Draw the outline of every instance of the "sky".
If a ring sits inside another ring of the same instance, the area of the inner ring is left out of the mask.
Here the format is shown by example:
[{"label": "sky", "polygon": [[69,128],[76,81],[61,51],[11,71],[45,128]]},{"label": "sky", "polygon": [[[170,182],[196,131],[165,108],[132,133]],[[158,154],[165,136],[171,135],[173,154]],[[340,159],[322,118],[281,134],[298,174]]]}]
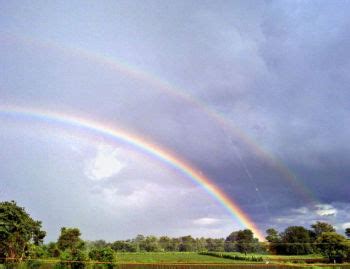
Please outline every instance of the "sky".
[{"label": "sky", "polygon": [[[93,122],[106,129],[123,130],[127,137],[136,137],[168,152],[197,171],[234,201],[262,232],[271,226],[281,231],[291,225],[302,225],[308,228],[316,221],[325,221],[335,226],[341,234],[350,224],[349,168],[350,154],[350,91],[350,61],[349,2],[342,1],[78,1],[0,1],[0,201],[15,200],[35,218],[42,221],[49,241],[57,239],[61,227],[80,227],[84,239],[112,241],[134,237],[138,234],[151,235],[225,237],[235,230],[246,228],[237,216],[232,215],[217,199],[180,169],[137,145],[78,124],[69,124],[68,118],[84,123]],[[60,120],[54,119],[47,115],[56,115]]]}]

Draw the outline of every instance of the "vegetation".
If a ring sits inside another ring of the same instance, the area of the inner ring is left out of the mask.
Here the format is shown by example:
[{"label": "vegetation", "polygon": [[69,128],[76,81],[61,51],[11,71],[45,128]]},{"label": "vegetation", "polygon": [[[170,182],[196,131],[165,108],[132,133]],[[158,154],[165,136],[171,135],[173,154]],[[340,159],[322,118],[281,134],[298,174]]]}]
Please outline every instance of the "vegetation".
[{"label": "vegetation", "polygon": [[103,248],[92,249],[89,253],[89,257],[91,260],[100,262],[113,264],[115,261],[115,254],[113,250],[111,248],[107,247],[103,247]]},{"label": "vegetation", "polygon": [[336,232],[335,228],[331,225],[327,223],[318,221],[315,224],[311,225],[312,230],[311,233],[311,234],[314,239],[318,237],[323,233],[328,232]]},{"label": "vegetation", "polygon": [[258,239],[254,238],[252,231],[248,229],[247,229],[239,231],[233,232],[226,238],[225,243],[225,251],[228,252],[233,252],[233,251],[245,253],[245,254],[250,253],[254,253],[261,252],[263,251],[260,246]]},{"label": "vegetation", "polygon": [[33,249],[32,245],[38,246],[42,244],[46,233],[41,230],[41,222],[33,220],[25,211],[24,208],[20,207],[13,201],[9,202],[0,202],[0,259],[15,260],[21,260],[27,256],[28,256],[30,249]]},{"label": "vegetation", "polygon": [[346,236],[350,239],[350,228],[346,228],[345,232]]},{"label": "vegetation", "polygon": [[196,264],[203,263],[201,264],[211,263],[215,264],[220,263],[231,263],[235,261],[226,259],[222,259],[222,257],[216,257],[212,256],[202,255],[196,252],[148,252],[126,253],[120,252],[116,253],[116,257],[117,263],[180,263],[191,264],[198,263]]},{"label": "vegetation", "polygon": [[329,261],[336,261],[341,262],[346,259],[350,259],[350,254],[349,241],[344,236],[337,234],[335,228],[330,224],[322,222],[317,222],[311,226],[311,231],[301,226],[293,226],[286,228],[284,232],[279,233],[274,229],[268,229],[266,239],[270,244],[270,251],[275,254],[294,255],[318,253],[329,259]]},{"label": "vegetation", "polygon": [[66,268],[79,269],[84,268],[84,262],[88,260],[88,256],[85,250],[85,245],[84,241],[80,238],[81,234],[80,230],[77,228],[69,228],[63,227],[61,229],[61,233],[58,239],[57,244],[58,249],[61,251],[60,256],[61,264]]},{"label": "vegetation", "polygon": [[320,235],[316,241],[318,249],[320,252],[322,254],[326,257],[328,257],[330,261],[335,260],[339,262],[342,262],[345,258],[349,257],[350,251],[350,243],[344,236],[340,235],[335,232],[325,232],[321,234]]},{"label": "vegetation", "polygon": [[206,252],[202,252],[201,255],[206,255],[221,258],[233,260],[239,261],[258,262],[263,262],[263,260],[262,256],[259,256],[235,255],[224,253]]},{"label": "vegetation", "polygon": [[81,234],[80,230],[77,228],[70,228],[62,227],[61,229],[61,233],[58,239],[57,244],[58,249],[62,251],[69,249],[69,250],[76,249],[83,249],[84,247],[84,241],[80,238]]},{"label": "vegetation", "polygon": [[288,262],[298,260],[314,260],[321,259],[324,257],[320,254],[298,255],[286,255],[266,254],[260,254],[256,253],[246,254],[238,252],[224,252],[220,253],[216,253],[216,254],[220,254],[225,255],[223,254],[234,256],[247,257],[251,257],[262,258],[262,260],[267,261],[284,261]]},{"label": "vegetation", "polygon": [[[2,262],[29,260],[34,269],[40,260],[52,259],[65,268],[78,269],[84,268],[87,262],[93,261],[99,263],[101,267],[112,268],[113,264],[130,263],[232,263],[236,262],[251,263],[271,261],[302,261],[307,259],[316,260],[325,257],[331,262],[342,262],[350,259],[350,240],[336,232],[330,224],[322,222],[315,222],[310,229],[300,226],[289,226],[283,232],[279,232],[275,229],[271,228],[266,231],[266,242],[259,242],[254,236],[253,232],[249,229],[234,231],[225,238],[194,238],[189,235],[176,238],[165,236],[158,237],[138,235],[132,239],[107,242],[103,240],[91,241],[83,241],[79,228],[62,227],[57,242],[42,244],[46,233],[41,230],[41,222],[33,220],[24,208],[18,206],[15,202],[0,202],[0,258]],[[350,238],[350,229],[346,229],[345,234]]]}]

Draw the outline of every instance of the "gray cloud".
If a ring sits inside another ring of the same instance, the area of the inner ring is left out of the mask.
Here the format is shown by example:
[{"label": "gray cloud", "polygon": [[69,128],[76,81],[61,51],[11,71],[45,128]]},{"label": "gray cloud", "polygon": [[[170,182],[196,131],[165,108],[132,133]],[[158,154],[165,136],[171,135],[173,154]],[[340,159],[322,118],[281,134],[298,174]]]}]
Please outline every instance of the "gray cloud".
[{"label": "gray cloud", "polygon": [[[45,109],[90,119],[143,136],[193,165],[239,203],[260,227],[266,227],[276,221],[282,225],[289,223],[284,211],[299,219],[316,204],[327,204],[337,209],[337,215],[330,209],[320,207],[335,225],[342,226],[348,222],[341,206],[349,203],[346,181],[350,174],[347,167],[350,148],[348,144],[349,130],[349,63],[348,4],[341,1],[315,3],[307,2],[231,2],[191,1],[168,3],[162,1],[82,3],[39,2],[32,6],[12,1],[0,5],[0,105],[6,104]],[[74,216],[89,237],[127,237],[137,233],[166,232],[170,234],[190,233],[223,235],[218,230],[228,232],[230,224],[225,221],[195,229],[195,221],[227,220],[227,212],[175,168],[164,168],[156,158],[140,155],[138,148],[69,127],[36,122],[0,115],[1,127],[1,199],[16,198],[33,210],[33,214],[44,219],[51,234],[57,233],[56,223],[75,225]],[[109,144],[121,150],[121,163],[127,163],[118,173],[108,172],[108,180],[93,182],[85,178],[86,164],[96,157],[98,144]],[[84,53],[78,53],[80,48],[136,69],[147,71],[148,78],[132,75]],[[121,201],[113,218],[101,205],[108,204],[108,199]],[[101,221],[88,226],[91,211],[82,208],[91,207]],[[166,208],[158,205],[167,203],[182,220],[177,222]],[[165,81],[175,88],[173,93],[159,86]],[[35,203],[29,199],[26,190],[38,193]],[[92,146],[84,136],[92,136],[95,141]],[[57,202],[63,199],[63,192],[67,197],[59,209]],[[111,223],[115,223],[117,232],[110,232]],[[105,233],[97,234],[100,226],[106,227]],[[154,212],[152,216],[144,215],[141,210]],[[312,219],[301,219],[307,226]],[[143,231],[136,231],[142,222]],[[38,185],[47,187],[41,192]],[[56,215],[45,216],[48,211]],[[180,200],[187,204],[180,206]]]}]

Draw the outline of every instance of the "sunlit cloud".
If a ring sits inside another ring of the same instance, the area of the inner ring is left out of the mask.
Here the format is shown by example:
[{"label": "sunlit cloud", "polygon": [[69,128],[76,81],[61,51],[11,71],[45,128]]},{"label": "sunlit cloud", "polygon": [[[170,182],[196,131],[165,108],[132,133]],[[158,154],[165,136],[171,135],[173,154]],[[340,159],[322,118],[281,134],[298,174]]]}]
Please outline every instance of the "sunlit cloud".
[{"label": "sunlit cloud", "polygon": [[345,229],[350,228],[350,222],[345,222],[347,223],[344,223],[341,225],[343,229]]},{"label": "sunlit cloud", "polygon": [[327,204],[318,204],[320,205],[316,205],[317,210],[315,211],[317,215],[322,216],[333,216],[337,215],[338,210],[331,205]]},{"label": "sunlit cloud", "polygon": [[335,203],[333,204],[319,204],[314,206],[308,207],[293,208],[284,213],[286,214],[273,217],[270,221],[272,226],[276,225],[279,227],[284,228],[291,225],[301,225],[306,227],[310,227],[314,223],[318,221],[326,222],[332,224],[341,234],[345,228],[350,227],[349,219],[350,219],[350,203]]},{"label": "sunlit cloud", "polygon": [[201,226],[209,226],[217,224],[220,222],[220,219],[205,217],[203,218],[196,219],[192,222],[196,225]]},{"label": "sunlit cloud", "polygon": [[96,156],[92,159],[86,161],[85,174],[90,180],[96,181],[105,180],[117,175],[121,171],[125,165],[120,159],[118,149],[112,148],[114,147],[104,145],[100,145],[97,150]]}]

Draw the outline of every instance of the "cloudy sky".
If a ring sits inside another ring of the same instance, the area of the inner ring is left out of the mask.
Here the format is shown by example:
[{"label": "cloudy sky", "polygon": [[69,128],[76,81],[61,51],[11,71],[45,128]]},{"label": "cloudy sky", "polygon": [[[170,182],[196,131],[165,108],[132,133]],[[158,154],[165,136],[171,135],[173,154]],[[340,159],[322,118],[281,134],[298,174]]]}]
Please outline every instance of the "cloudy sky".
[{"label": "cloudy sky", "polygon": [[178,236],[182,235],[226,237],[231,231],[244,228],[218,201],[181,171],[135,146],[91,130],[45,117],[33,117],[22,111],[33,111],[77,118],[140,137],[172,154],[198,170],[235,201],[262,231],[271,226],[281,230],[290,225],[301,224],[307,227],[319,219],[335,225],[340,233],[350,225],[350,202],[348,181],[350,176],[350,91],[350,32],[349,3],[342,1],[321,1],[23,1],[0,1],[0,200],[15,200],[27,209],[34,218],[41,220],[50,240],[55,240],[61,226],[80,227],[85,239],[104,239],[109,241],[134,237],[138,234]]}]

